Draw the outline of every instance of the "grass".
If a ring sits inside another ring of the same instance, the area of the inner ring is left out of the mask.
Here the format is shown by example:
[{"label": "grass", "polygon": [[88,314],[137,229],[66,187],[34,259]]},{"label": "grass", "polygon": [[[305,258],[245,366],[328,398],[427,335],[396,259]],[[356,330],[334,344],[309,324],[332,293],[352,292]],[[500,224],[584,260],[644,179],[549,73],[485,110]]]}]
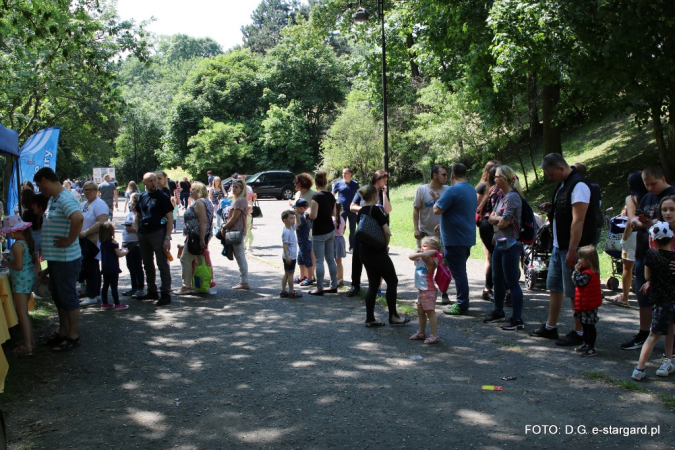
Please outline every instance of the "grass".
[{"label": "grass", "polygon": [[628,380],[620,380],[616,378],[599,371],[590,371],[582,373],[588,380],[600,382],[604,384],[616,387],[635,392],[644,393],[660,399],[666,407],[675,410],[675,396],[669,394],[652,392],[632,381]]},{"label": "grass", "polygon": [[[629,172],[653,164],[659,165],[659,159],[651,131],[637,129],[629,117],[614,118],[610,117],[569,130],[563,134],[563,154],[569,163],[581,162],[585,164],[588,170],[587,177],[601,186],[603,210],[610,206],[614,208],[610,215],[617,215],[622,210],[628,191],[626,179]],[[392,233],[391,245],[414,249],[416,244],[413,234],[412,214],[413,210],[412,203],[416,189],[422,182],[421,176],[419,181],[405,184],[391,188],[392,213],[390,217]],[[525,189],[524,179],[528,180],[529,189],[525,191],[525,197],[532,206],[549,200],[554,190],[554,185],[545,181],[541,170],[537,171],[537,181],[526,150],[522,149],[526,171],[524,175],[518,159],[506,159],[505,163],[511,166],[521,178],[521,186]],[[603,280],[611,275],[611,259],[603,252],[606,229],[598,246]],[[478,235],[475,244],[471,251],[471,259],[484,259],[482,244]],[[482,171],[476,168],[468,173],[468,181],[473,185],[477,185]],[[533,149],[536,165],[541,161],[543,150],[541,144],[536,144]]]}]

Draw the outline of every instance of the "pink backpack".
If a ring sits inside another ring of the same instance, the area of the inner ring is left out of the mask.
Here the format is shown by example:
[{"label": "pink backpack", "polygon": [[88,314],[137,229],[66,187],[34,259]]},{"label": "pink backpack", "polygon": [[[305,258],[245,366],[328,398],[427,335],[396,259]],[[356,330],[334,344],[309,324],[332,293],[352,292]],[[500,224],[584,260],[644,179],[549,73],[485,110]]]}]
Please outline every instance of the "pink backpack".
[{"label": "pink backpack", "polygon": [[452,277],[450,270],[447,268],[443,262],[443,257],[440,252],[436,251],[436,255],[438,260],[437,268],[435,276],[435,281],[438,287],[441,292],[446,292],[449,287]]}]

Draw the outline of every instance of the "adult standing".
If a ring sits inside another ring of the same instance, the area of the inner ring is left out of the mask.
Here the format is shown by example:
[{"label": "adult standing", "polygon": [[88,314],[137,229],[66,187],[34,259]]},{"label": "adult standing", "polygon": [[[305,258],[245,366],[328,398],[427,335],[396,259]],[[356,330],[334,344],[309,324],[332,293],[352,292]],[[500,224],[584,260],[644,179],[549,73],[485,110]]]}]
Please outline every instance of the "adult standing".
[{"label": "adult standing", "polygon": [[625,229],[621,240],[622,254],[622,293],[615,296],[612,300],[615,304],[622,306],[629,306],[629,297],[630,289],[633,283],[633,274],[635,262],[637,231],[633,229],[631,222],[634,217],[639,204],[641,200],[648,192],[643,182],[640,169],[632,172],[628,175],[627,182],[630,194],[625,198],[625,208],[627,220]]},{"label": "adult standing", "polygon": [[[207,173],[207,179],[208,187],[210,187],[212,186],[212,182],[214,177],[211,170],[208,170]],[[233,178],[235,178],[238,176],[234,175],[233,174]]]},{"label": "adult standing", "polygon": [[[308,293],[311,295],[317,295],[321,296],[325,293],[337,293],[338,284],[337,275],[337,265],[335,261],[335,254],[334,241],[335,229],[332,217],[336,202],[335,198],[327,189],[327,174],[323,171],[317,171],[314,181],[318,192],[312,197],[311,206],[310,217],[312,221],[312,241],[313,249],[316,259],[316,273],[317,283],[316,288]],[[324,259],[329,269],[330,277],[331,281],[329,289],[323,289],[323,284],[325,272]]]},{"label": "adult standing", "polygon": [[293,182],[296,192],[292,200],[289,200],[289,205],[293,206],[298,199],[302,198],[306,200],[311,205],[311,200],[314,195],[317,191],[312,190],[313,182],[311,175],[307,173],[302,173],[294,177]]},{"label": "adult standing", "polygon": [[[208,200],[211,201],[214,212],[220,210],[220,201],[227,197],[227,193],[219,176],[213,178],[212,184],[210,188],[208,188]],[[216,214],[216,229],[220,229],[223,220],[222,218],[222,214]]]},{"label": "adult standing", "polygon": [[242,240],[238,243],[233,245],[233,252],[239,268],[240,276],[239,283],[232,287],[232,289],[239,290],[246,290],[250,289],[248,281],[248,267],[245,255],[245,247],[243,237],[246,232],[246,221],[248,213],[248,207],[246,183],[244,179],[238,178],[232,180],[231,191],[234,200],[232,205],[228,207],[227,212],[228,221],[223,226],[223,236],[228,231],[238,231],[242,233]]},{"label": "adult standing", "polygon": [[520,238],[523,193],[514,171],[507,165],[496,166],[495,185],[505,193],[489,216],[489,223],[494,226],[496,242],[492,256],[492,263],[494,287],[494,311],[484,319],[485,324],[505,321],[504,304],[506,294],[506,289],[510,289],[513,312],[508,324],[501,328],[507,330],[519,330],[524,328],[524,323],[522,319],[523,295],[519,282],[520,274],[520,260],[523,248]]},{"label": "adult standing", "polygon": [[101,291],[101,275],[99,262],[101,258],[99,248],[98,234],[100,225],[108,220],[109,211],[108,206],[102,199],[97,197],[97,186],[95,182],[91,181],[87,181],[83,187],[83,192],[85,199],[82,205],[83,224],[79,237],[79,241],[82,257],[82,266],[79,278],[80,282],[86,282],[86,288],[85,297],[80,303],[81,306],[96,305]]},{"label": "adult standing", "polygon": [[365,267],[369,282],[368,288],[365,299],[366,307],[366,327],[378,327],[386,325],[375,320],[374,311],[378,287],[381,279],[384,279],[387,284],[386,298],[389,314],[389,324],[394,325],[402,325],[410,322],[409,318],[402,319],[396,310],[397,288],[398,280],[395,268],[388,253],[389,242],[391,235],[387,218],[378,204],[378,190],[372,184],[359,189],[360,196],[363,200],[363,206],[359,209],[358,216],[359,221],[363,215],[368,215],[374,219],[382,229],[385,237],[385,246],[381,248],[376,248],[365,242],[357,241],[356,248],[360,247],[359,253],[362,258]]},{"label": "adult standing", "polygon": [[[162,306],[171,304],[171,276],[169,263],[167,255],[171,248],[171,235],[173,227],[173,207],[168,195],[158,188],[158,179],[154,172],[148,172],[142,177],[146,189],[140,196],[136,210],[135,225],[138,235],[139,246],[146,276],[147,292],[136,293],[132,297],[138,300],[158,300],[155,305]],[[161,284],[159,296],[156,280],[155,260],[160,274]]]},{"label": "adult standing", "polygon": [[633,229],[637,230],[635,260],[635,279],[636,293],[639,309],[639,332],[630,340],[620,345],[622,349],[628,350],[641,348],[649,334],[652,318],[652,309],[654,305],[648,293],[643,292],[641,288],[645,283],[645,258],[649,244],[648,229],[657,222],[658,214],[658,205],[664,197],[675,194],[675,187],[669,185],[665,178],[663,170],[657,166],[648,166],[642,172],[641,176],[648,193],[642,197],[635,215],[629,222]]},{"label": "adult standing", "polygon": [[100,197],[105,203],[109,209],[109,220],[112,221],[113,215],[113,203],[115,208],[118,208],[118,196],[115,183],[111,181],[111,178],[109,174],[104,174],[104,181],[98,186],[98,190],[100,193]]},{"label": "adult standing", "polygon": [[489,161],[486,165],[483,172],[480,183],[475,187],[476,191],[478,207],[476,211],[476,222],[486,258],[485,265],[485,284],[482,295],[482,300],[492,300],[494,296],[493,293],[492,264],[492,253],[494,250],[493,238],[494,234],[494,226],[489,223],[489,218],[495,206],[504,194],[495,184],[496,167],[498,166],[498,161]]},{"label": "adult standing", "polygon": [[188,207],[188,202],[191,195],[190,188],[191,190],[191,184],[185,175],[182,180],[179,184],[180,190],[180,203],[186,211]]},{"label": "adult standing", "polygon": [[[376,170],[372,176],[370,185],[375,187],[378,197],[376,205],[381,209],[389,225],[389,213],[393,210],[387,194],[388,173],[383,170]],[[352,262],[351,287],[347,294],[348,297],[355,297],[360,291],[360,287],[362,271],[363,266],[360,253],[360,246],[353,247]],[[358,191],[351,202],[350,209],[351,211],[358,214],[362,206],[365,205],[365,201]],[[379,281],[378,283],[378,291],[379,289]]]},{"label": "adult standing", "polygon": [[466,181],[467,167],[463,164],[457,163],[452,166],[451,177],[451,185],[434,205],[434,214],[441,215],[440,222],[441,237],[445,250],[445,257],[455,282],[457,303],[451,307],[443,310],[445,314],[456,315],[465,314],[469,307],[469,288],[466,270],[466,262],[469,256],[471,247],[475,245],[476,237],[475,214],[477,203],[475,188]]},{"label": "adult standing", "polygon": [[68,190],[75,196],[78,201],[80,200],[80,196],[79,192],[75,189],[74,189],[71,181],[69,180],[65,180],[63,183],[64,188]]},{"label": "adult standing", "polygon": [[[200,249],[206,249],[212,234],[212,223],[214,211],[214,205],[207,199],[208,191],[205,185],[199,182],[195,182],[192,186],[191,196],[194,200],[193,205],[186,210],[184,214],[184,222],[183,233],[186,238],[193,236],[198,236]],[[180,259],[181,265],[182,287],[174,293],[182,295],[192,291],[192,284],[193,272],[192,265],[194,261],[204,257],[201,255],[195,255],[191,253],[188,245],[186,244]]]},{"label": "adult standing", "polygon": [[556,339],[556,345],[565,346],[578,346],[583,342],[583,328],[579,318],[574,318],[574,328],[564,337],[559,339],[557,324],[564,298],[568,298],[573,309],[574,306],[575,287],[572,282],[572,272],[577,260],[577,248],[593,244],[597,233],[596,210],[598,203],[585,179],[574,167],[570,167],[560,154],[550,153],[545,156],[541,165],[549,180],[558,183],[551,202],[541,205],[541,209],[549,212],[549,220],[552,225],[553,235],[553,249],[550,260],[546,284],[550,294],[548,318],[539,328],[530,332],[530,336]]},{"label": "adult standing", "polygon": [[137,185],[135,181],[131,180],[133,181],[129,181],[127,188],[124,195],[125,196],[124,213],[128,213],[132,211],[128,208],[132,194],[140,194],[140,192]]},{"label": "adult standing", "polygon": [[358,191],[359,187],[359,183],[352,179],[352,172],[350,168],[344,168],[342,172],[343,179],[338,181],[334,184],[333,191],[339,204],[342,206],[342,213],[341,215],[345,222],[349,222],[349,251],[351,254],[355,241],[356,219],[357,214],[350,210],[350,206],[354,197]]},{"label": "adult standing", "polygon": [[80,306],[76,286],[81,264],[81,254],[78,238],[82,229],[83,217],[79,203],[75,197],[59,183],[58,177],[51,168],[44,167],[34,174],[34,180],[42,194],[49,197],[48,207],[45,212],[42,233],[42,256],[47,260],[48,268],[39,274],[43,278],[48,274],[52,299],[57,308],[59,319],[59,329],[46,343],[54,346],[53,351],[62,352],[80,346],[79,329]]},{"label": "adult standing", "polygon": [[[447,189],[447,180],[448,176],[447,169],[441,165],[435,165],[431,168],[430,175],[430,183],[418,187],[413,202],[413,216],[414,236],[416,240],[417,250],[421,251],[421,242],[424,237],[437,235],[440,239],[439,227],[440,217],[435,214],[433,208],[434,204]],[[448,305],[449,301],[447,292],[442,292],[442,303]]]}]

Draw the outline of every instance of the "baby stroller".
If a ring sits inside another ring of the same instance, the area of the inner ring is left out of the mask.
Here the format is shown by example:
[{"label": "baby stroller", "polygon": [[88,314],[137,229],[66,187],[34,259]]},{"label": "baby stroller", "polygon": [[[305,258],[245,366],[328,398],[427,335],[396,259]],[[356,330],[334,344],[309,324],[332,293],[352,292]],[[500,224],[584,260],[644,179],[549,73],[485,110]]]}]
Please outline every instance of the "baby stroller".
[{"label": "baby stroller", "polygon": [[524,246],[522,263],[525,276],[525,282],[528,290],[534,290],[539,282],[545,286],[549,266],[553,237],[551,225],[548,220],[544,221],[540,219],[538,215],[534,215],[538,223],[537,235],[533,244]]},{"label": "baby stroller", "polygon": [[[610,218],[606,216],[605,219],[608,225],[608,229],[605,241],[605,253],[611,257],[612,275],[606,280],[605,287],[610,290],[614,290],[618,289],[620,283],[618,277],[621,277],[623,271],[622,254],[621,242],[627,223],[627,217],[623,215],[620,215]],[[606,213],[612,210],[612,208],[608,208]]]}]

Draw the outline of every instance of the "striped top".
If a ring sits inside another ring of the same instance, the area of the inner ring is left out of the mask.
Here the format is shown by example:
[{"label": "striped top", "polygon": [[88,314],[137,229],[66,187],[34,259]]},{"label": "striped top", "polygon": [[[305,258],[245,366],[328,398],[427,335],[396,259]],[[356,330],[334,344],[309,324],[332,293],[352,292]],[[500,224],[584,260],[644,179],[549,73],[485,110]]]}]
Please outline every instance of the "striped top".
[{"label": "striped top", "polygon": [[63,248],[56,248],[53,243],[55,237],[68,237],[70,233],[70,228],[71,222],[68,218],[75,212],[80,211],[80,204],[74,195],[67,190],[63,190],[60,194],[49,199],[48,206],[44,216],[42,231],[42,248],[41,246],[42,257],[48,261],[68,262],[81,259],[81,253],[78,238],[70,246]]}]

